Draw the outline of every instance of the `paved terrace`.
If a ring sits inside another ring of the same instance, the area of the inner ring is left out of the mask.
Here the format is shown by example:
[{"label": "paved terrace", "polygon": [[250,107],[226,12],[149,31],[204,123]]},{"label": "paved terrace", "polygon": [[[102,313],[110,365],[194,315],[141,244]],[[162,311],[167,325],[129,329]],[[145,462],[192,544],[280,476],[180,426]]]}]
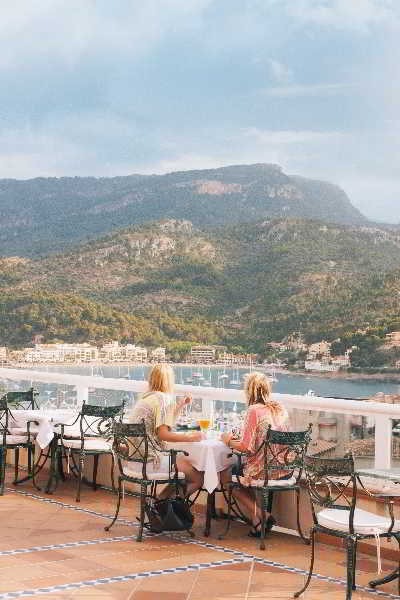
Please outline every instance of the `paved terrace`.
[{"label": "paved terrace", "polygon": [[[107,490],[94,491],[84,485],[81,504],[75,502],[75,480],[61,482],[55,494],[50,496],[40,493],[28,482],[15,488],[11,485],[12,473],[10,468],[7,474],[6,493],[0,500],[0,600],[15,598],[41,598],[49,600],[87,598],[106,600],[211,600],[289,599],[302,586],[309,561],[309,549],[297,537],[273,531],[268,538],[267,549],[263,552],[258,549],[258,540],[247,537],[247,527],[239,523],[233,525],[229,538],[221,542],[217,537],[225,523],[214,520],[210,539],[202,536],[204,520],[202,513],[196,513],[195,527],[196,537],[193,541],[185,535],[147,535],[142,543],[135,542],[137,501],[127,495],[121,507],[120,518],[108,534],[104,529],[114,511],[115,497]],[[345,598],[345,552],[339,548],[318,544],[314,579],[303,598],[319,600],[323,597],[333,600]],[[376,557],[360,554],[357,566],[358,590],[352,594],[354,599],[397,598],[395,583],[388,584],[376,592],[367,588],[368,581],[376,575]],[[394,563],[383,559],[383,571],[388,572],[395,567]]]}]

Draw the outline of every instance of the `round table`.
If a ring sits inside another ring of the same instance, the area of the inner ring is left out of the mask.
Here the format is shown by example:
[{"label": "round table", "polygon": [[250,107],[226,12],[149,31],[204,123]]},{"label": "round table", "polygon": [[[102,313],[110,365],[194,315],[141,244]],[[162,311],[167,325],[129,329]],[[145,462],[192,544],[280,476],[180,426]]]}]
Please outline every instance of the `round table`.
[{"label": "round table", "polygon": [[232,451],[221,441],[213,438],[209,438],[198,442],[169,442],[167,445],[169,449],[183,450],[189,454],[188,458],[196,469],[204,472],[204,482],[203,487],[211,494],[218,486],[219,480],[218,473],[222,471],[232,464],[233,460],[230,456]]}]

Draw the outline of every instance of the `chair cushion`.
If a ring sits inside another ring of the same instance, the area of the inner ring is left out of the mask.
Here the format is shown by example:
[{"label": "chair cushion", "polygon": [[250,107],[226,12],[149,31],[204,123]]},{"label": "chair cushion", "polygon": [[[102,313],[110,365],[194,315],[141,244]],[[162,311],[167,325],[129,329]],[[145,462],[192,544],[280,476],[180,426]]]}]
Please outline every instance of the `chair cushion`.
[{"label": "chair cushion", "polygon": [[[102,438],[94,438],[90,439],[85,439],[84,444],[84,450],[88,451],[92,450],[97,451],[112,452],[111,444]],[[81,446],[81,439],[64,439],[63,442],[64,447],[73,449],[80,450]]]},{"label": "chair cushion", "polygon": [[[389,518],[356,508],[354,515],[354,529],[355,533],[364,534],[369,534],[384,533],[388,531],[391,521]],[[345,532],[349,532],[349,511],[337,509],[324,509],[317,514],[318,524],[333,530],[337,530]],[[393,531],[398,531],[400,523],[398,520],[394,526]]]},{"label": "chair cushion", "polygon": [[[27,442],[27,437],[25,436],[11,435],[7,435],[6,438],[6,443],[7,445],[11,445],[26,444]],[[0,446],[4,445],[3,444],[3,438],[1,435],[0,440]]]},{"label": "chair cushion", "polygon": [[[22,427],[10,427],[9,430],[11,434],[12,435],[27,436],[28,434],[27,429]],[[39,428],[35,425],[30,427],[30,434],[33,435],[37,435]]]},{"label": "chair cushion", "polygon": [[[274,480],[270,479],[267,486],[280,487],[285,487],[292,486],[296,484],[296,477],[292,477],[288,479],[280,479]],[[240,476],[240,482],[246,487],[264,487],[264,479],[251,480],[251,486],[247,486]],[[233,482],[238,483],[238,476],[234,475],[233,474],[232,479]]]},{"label": "chair cushion", "polygon": [[[168,472],[164,471],[158,472],[147,472],[147,480],[166,480],[171,479],[175,476],[172,473],[171,477]],[[124,468],[124,474],[130,477],[138,479],[142,479],[143,475],[141,469],[136,470]],[[184,472],[178,472],[178,479],[184,479],[185,477]]]}]

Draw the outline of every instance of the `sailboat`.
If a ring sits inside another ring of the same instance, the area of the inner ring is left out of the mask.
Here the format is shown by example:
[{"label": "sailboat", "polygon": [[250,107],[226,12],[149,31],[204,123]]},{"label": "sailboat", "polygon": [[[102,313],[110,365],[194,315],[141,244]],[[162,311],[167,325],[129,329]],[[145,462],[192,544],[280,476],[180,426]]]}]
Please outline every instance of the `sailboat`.
[{"label": "sailboat", "polygon": [[269,381],[274,383],[278,382],[278,378],[275,376],[275,372],[274,369],[271,373],[271,375],[268,375],[268,377]]},{"label": "sailboat", "polygon": [[210,387],[212,385],[211,376],[211,368],[209,368],[208,378],[204,376],[202,383],[203,387],[204,386]]},{"label": "sailboat", "polygon": [[241,385],[241,383],[239,374],[239,370],[238,368],[236,374],[234,370],[232,377],[232,379],[228,382],[232,385]]}]

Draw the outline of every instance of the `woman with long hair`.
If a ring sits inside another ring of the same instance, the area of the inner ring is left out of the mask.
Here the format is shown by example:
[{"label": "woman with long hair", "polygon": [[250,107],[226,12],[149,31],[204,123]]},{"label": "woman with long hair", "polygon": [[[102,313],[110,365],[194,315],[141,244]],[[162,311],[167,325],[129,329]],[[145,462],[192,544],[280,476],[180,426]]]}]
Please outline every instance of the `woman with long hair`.
[{"label": "woman with long hair", "polygon": [[[229,448],[249,454],[244,463],[243,473],[238,475],[243,486],[248,487],[255,481],[259,479],[264,479],[264,452],[257,452],[265,438],[270,424],[274,430],[287,431],[288,414],[282,405],[271,397],[271,384],[266,375],[259,372],[252,372],[246,377],[244,389],[248,406],[242,433],[240,440],[235,441],[231,433],[222,434],[221,438]],[[248,534],[255,537],[260,537],[261,510],[258,505],[256,496],[252,489],[234,488],[233,493],[247,517],[252,521],[253,528]],[[276,470],[268,477],[278,479],[288,476],[285,471]],[[266,528],[268,532],[276,522],[272,515],[267,515]]]},{"label": "woman with long hair", "polygon": [[[185,405],[191,403],[192,397],[188,395],[176,402],[174,390],[175,381],[174,372],[171,366],[166,364],[158,364],[153,366],[149,373],[148,382],[148,391],[142,395],[126,419],[130,423],[140,423],[144,420],[149,441],[148,467],[146,472],[169,472],[169,455],[161,454],[167,450],[166,442],[194,442],[201,441],[205,435],[199,431],[181,433],[173,432],[172,429],[179,414]],[[188,496],[202,487],[203,479],[203,473],[196,470],[185,456],[177,455],[177,466],[179,471],[185,473],[186,489],[186,495]],[[159,495],[163,497],[168,496],[171,490],[167,488]]]}]

